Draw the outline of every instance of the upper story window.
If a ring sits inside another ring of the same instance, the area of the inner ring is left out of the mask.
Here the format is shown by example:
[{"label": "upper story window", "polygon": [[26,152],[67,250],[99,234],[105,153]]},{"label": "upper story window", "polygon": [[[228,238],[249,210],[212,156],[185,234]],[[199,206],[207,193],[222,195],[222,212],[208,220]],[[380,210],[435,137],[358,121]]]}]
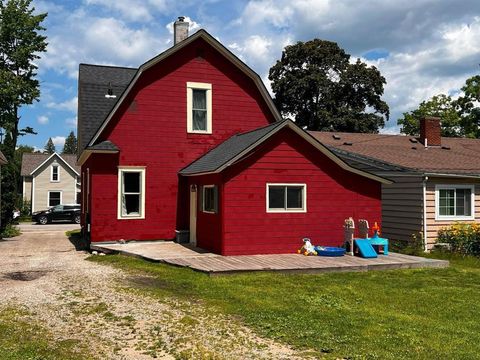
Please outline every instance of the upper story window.
[{"label": "upper story window", "polygon": [[118,177],[118,219],[145,219],[145,167],[133,167],[131,168],[119,168]]},{"label": "upper story window", "polygon": [[266,194],[267,206],[267,212],[306,212],[306,184],[267,184]]},{"label": "upper story window", "polygon": [[474,220],[474,185],[436,185],[435,198],[436,220]]},{"label": "upper story window", "polygon": [[59,180],[59,165],[55,164],[51,166],[51,181],[54,182],[58,182]]},{"label": "upper story window", "polygon": [[187,82],[187,133],[195,133],[212,134],[212,85],[207,83],[203,83]]}]

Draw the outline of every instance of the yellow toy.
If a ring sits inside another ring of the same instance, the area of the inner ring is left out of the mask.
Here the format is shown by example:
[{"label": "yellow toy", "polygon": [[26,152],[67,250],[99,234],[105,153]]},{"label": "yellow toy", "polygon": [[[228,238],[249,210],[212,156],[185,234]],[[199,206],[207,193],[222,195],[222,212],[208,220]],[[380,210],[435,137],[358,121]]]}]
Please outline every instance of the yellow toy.
[{"label": "yellow toy", "polygon": [[314,247],[311,243],[310,239],[308,238],[304,238],[303,240],[304,244],[303,245],[297,252],[298,254],[302,254],[306,256],[312,255],[316,256],[317,254],[317,253],[314,248]]}]

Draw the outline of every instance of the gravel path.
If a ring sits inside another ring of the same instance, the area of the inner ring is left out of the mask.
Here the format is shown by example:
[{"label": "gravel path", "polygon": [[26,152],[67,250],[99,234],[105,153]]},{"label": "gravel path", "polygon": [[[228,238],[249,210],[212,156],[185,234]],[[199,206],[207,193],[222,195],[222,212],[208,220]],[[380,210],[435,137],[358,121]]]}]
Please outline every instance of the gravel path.
[{"label": "gravel path", "polygon": [[130,291],[126,292],[119,289],[127,283],[127,275],[119,270],[85,261],[89,253],[77,251],[63,232],[76,226],[54,225],[39,227],[32,225],[22,225],[23,235],[0,243],[0,307],[23,306],[30,310],[32,319],[50,329],[57,339],[78,339],[87,344],[97,359],[146,359],[155,358],[172,359],[176,358],[189,359],[286,359],[305,358],[288,347],[258,337],[236,320],[208,311],[199,304],[179,302],[174,299],[161,302]]}]

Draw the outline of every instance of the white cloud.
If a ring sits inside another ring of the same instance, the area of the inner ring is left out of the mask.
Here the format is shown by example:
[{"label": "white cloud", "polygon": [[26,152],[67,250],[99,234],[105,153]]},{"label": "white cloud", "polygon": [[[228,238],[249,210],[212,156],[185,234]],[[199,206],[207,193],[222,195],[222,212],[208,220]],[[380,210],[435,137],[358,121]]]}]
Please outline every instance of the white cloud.
[{"label": "white cloud", "polygon": [[108,9],[116,12],[126,19],[134,21],[144,20],[151,20],[152,18],[151,12],[146,2],[139,0],[113,0],[115,1],[107,0],[86,0],[86,5],[100,5]]},{"label": "white cloud", "polygon": [[66,138],[61,136],[56,136],[51,138],[55,146],[58,147],[63,147],[65,142]]},{"label": "white cloud", "polygon": [[42,125],[45,125],[49,123],[49,118],[47,117],[48,116],[42,115],[37,118],[37,122]]},{"label": "white cloud", "polygon": [[[202,25],[194,20],[188,16],[185,16],[185,17],[184,21],[189,23],[189,34],[191,34],[200,29]],[[174,33],[173,28],[174,20],[166,25],[166,28],[171,35]]]},{"label": "white cloud", "polygon": [[67,111],[74,113],[78,112],[77,111],[78,97],[74,97],[61,103],[50,102],[46,104],[46,107],[53,109]]},{"label": "white cloud", "polygon": [[65,121],[66,125],[70,128],[76,128],[77,126],[77,117],[72,117],[74,118],[67,118]]}]

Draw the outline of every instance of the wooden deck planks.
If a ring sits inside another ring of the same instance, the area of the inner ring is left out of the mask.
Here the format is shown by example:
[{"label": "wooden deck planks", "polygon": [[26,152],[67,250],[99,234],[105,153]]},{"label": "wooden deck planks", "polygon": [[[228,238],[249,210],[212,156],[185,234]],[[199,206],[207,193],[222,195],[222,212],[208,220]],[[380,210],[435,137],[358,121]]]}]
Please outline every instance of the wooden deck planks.
[{"label": "wooden deck planks", "polygon": [[225,256],[205,252],[201,250],[170,242],[151,242],[143,244],[139,242],[123,244],[107,244],[95,245],[96,250],[107,252],[119,252],[127,255],[140,257],[149,260],[187,268],[213,275],[232,274],[253,271],[304,272],[309,273],[358,271],[401,269],[418,268],[435,268],[448,267],[448,261],[431,259],[395,253],[391,253],[387,256],[381,255],[377,258],[367,259],[351,256],[333,257],[306,256],[295,254]]}]

